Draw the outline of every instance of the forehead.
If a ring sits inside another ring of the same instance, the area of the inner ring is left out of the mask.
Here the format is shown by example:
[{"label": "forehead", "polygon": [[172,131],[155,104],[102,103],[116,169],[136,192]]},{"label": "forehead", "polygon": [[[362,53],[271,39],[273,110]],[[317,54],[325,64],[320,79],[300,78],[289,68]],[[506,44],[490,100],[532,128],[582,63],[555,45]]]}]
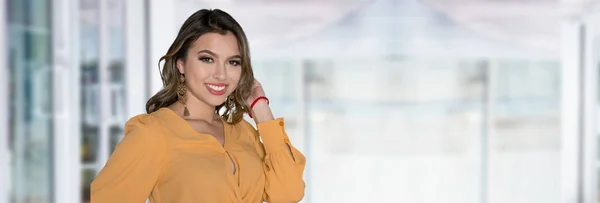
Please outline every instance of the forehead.
[{"label": "forehead", "polygon": [[217,33],[210,32],[212,33],[207,33],[202,35],[195,41],[190,48],[191,53],[196,53],[203,50],[208,50],[220,56],[227,57],[236,55],[240,55],[237,39],[230,31],[225,34],[221,34]]}]

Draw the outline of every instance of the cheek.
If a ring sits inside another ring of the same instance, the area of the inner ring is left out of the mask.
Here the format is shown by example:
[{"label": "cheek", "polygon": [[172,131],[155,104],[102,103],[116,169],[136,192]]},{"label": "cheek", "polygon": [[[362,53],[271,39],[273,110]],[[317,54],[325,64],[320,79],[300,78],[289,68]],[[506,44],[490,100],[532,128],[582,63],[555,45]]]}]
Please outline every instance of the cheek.
[{"label": "cheek", "polygon": [[206,64],[199,63],[194,61],[195,62],[188,63],[188,65],[186,67],[186,75],[189,75],[193,77],[194,79],[202,81],[206,79],[207,77],[212,76],[205,70],[209,70],[208,69],[206,66]]},{"label": "cheek", "polygon": [[239,82],[241,75],[241,68],[237,67],[229,69],[229,71],[228,75],[230,75],[230,78],[237,83]]},{"label": "cheek", "polygon": [[234,84],[235,88],[236,90],[239,85],[240,80],[241,76],[241,68],[230,68],[228,74],[232,84]]}]

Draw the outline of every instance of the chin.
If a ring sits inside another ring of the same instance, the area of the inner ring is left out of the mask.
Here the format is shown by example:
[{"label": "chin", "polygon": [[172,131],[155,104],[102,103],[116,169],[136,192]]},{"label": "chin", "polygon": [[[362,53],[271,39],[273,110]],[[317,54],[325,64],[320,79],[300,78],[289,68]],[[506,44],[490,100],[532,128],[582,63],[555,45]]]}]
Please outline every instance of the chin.
[{"label": "chin", "polygon": [[206,97],[206,102],[212,106],[218,106],[224,103],[227,97],[223,96],[208,95],[210,96]]}]

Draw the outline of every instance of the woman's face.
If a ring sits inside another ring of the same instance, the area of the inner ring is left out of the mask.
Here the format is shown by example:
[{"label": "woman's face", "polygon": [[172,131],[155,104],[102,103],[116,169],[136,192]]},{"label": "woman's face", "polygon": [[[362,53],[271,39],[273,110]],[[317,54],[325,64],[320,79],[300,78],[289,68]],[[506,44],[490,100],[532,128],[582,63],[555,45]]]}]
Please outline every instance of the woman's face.
[{"label": "woman's face", "polygon": [[242,72],[241,55],[238,47],[237,38],[232,33],[228,32],[226,34],[212,33],[202,34],[196,41],[194,41],[187,51],[186,57],[177,61],[177,67],[180,73],[185,75],[185,79],[188,90],[188,99],[195,99],[213,106],[217,106],[223,103],[226,99],[237,87]]}]

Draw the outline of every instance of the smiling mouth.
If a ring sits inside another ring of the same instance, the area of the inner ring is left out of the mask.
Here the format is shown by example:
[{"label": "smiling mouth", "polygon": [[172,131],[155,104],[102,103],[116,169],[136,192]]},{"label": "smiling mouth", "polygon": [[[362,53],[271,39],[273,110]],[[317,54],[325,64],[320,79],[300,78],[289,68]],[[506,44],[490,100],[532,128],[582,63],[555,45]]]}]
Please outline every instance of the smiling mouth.
[{"label": "smiling mouth", "polygon": [[221,91],[225,89],[226,87],[226,85],[222,85],[222,86],[217,85],[207,84],[208,87],[213,90],[217,91]]},{"label": "smiling mouth", "polygon": [[205,85],[211,94],[218,95],[223,95],[226,91],[227,85],[225,84],[212,84],[206,83],[206,85]]}]

